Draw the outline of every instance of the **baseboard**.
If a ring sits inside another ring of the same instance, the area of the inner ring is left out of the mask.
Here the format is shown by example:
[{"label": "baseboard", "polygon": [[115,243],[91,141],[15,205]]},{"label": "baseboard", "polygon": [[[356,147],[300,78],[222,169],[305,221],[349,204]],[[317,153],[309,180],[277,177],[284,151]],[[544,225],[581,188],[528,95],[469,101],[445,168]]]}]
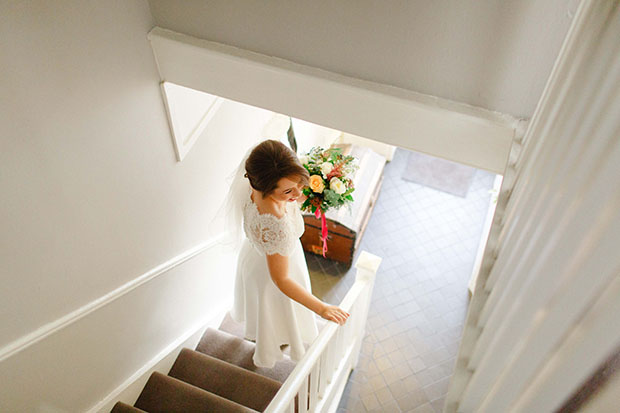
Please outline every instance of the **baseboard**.
[{"label": "baseboard", "polygon": [[129,377],[120,385],[103,399],[87,411],[87,413],[108,413],[118,401],[131,405],[134,404],[151,374],[156,371],[166,375],[172,366],[178,355],[183,348],[195,348],[207,328],[217,328],[231,307],[232,303],[228,305],[207,317],[201,322],[191,328],[183,335],[171,343],[145,365]]}]

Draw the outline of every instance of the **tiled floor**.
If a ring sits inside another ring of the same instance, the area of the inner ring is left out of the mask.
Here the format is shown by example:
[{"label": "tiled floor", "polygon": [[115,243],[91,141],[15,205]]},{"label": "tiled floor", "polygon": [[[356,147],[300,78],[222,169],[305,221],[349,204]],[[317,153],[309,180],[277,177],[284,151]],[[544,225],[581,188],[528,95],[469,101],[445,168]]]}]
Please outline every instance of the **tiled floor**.
[{"label": "tiled floor", "polygon": [[[376,281],[360,363],[352,374],[339,407],[339,412],[441,412],[452,372],[468,302],[467,284],[469,280],[489,202],[495,175],[481,170],[476,171],[467,198],[462,198],[400,179],[408,158],[407,150],[398,149],[392,162],[386,165],[382,190],[358,252],[366,250],[383,258]],[[313,292],[324,300],[337,305],[354,281],[355,270],[307,253]]]}]

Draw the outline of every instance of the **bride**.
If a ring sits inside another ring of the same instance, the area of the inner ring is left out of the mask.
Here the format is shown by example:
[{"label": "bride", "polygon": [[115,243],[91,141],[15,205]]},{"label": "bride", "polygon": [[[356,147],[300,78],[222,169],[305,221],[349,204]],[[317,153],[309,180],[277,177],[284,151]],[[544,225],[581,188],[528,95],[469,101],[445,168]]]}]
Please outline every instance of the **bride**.
[{"label": "bride", "polygon": [[307,265],[299,238],[305,230],[298,202],[303,201],[302,189],[308,182],[309,174],[299,161],[295,153],[279,141],[267,140],[257,145],[238,169],[236,180],[238,204],[246,237],[243,241],[237,262],[234,305],[231,315],[236,322],[245,322],[245,337],[257,343],[253,359],[255,366],[270,367],[283,358],[281,345],[289,344],[291,359],[297,361],[304,355],[304,345],[312,342],[318,334],[314,313],[330,321],[343,325],[350,314],[335,306],[329,305],[312,295]]}]

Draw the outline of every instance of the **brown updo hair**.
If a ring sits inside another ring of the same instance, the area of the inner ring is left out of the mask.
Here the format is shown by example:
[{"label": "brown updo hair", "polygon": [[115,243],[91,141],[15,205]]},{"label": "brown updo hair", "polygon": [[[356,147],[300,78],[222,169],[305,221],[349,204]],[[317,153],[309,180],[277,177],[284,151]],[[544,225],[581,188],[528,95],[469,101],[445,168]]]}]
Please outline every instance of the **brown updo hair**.
[{"label": "brown updo hair", "polygon": [[244,175],[249,179],[251,187],[261,192],[264,198],[272,193],[277,187],[278,181],[282,178],[295,176],[300,178],[300,181],[307,186],[309,179],[309,173],[301,164],[295,152],[279,141],[273,140],[266,140],[259,144],[253,149],[245,163],[246,174]]}]

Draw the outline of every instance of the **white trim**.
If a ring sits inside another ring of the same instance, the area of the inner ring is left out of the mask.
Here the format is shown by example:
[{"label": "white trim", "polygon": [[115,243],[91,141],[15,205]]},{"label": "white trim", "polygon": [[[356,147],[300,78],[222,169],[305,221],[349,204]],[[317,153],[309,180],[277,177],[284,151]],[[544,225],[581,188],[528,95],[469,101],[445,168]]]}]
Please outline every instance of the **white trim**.
[{"label": "white trim", "polygon": [[63,316],[42,326],[35,330],[11,342],[0,349],[0,362],[11,357],[51,335],[72,324],[100,308],[123,296],[131,291],[165,273],[218,244],[223,238],[225,234],[221,234],[190,249],[165,262],[110,292]]},{"label": "white trim", "polygon": [[155,371],[165,374],[168,372],[182,348],[194,348],[208,327],[217,327],[225,316],[232,304],[224,305],[224,310],[220,310],[217,314],[210,314],[201,321],[190,328],[181,336],[172,342],[163,349],[154,357],[133,374],[103,399],[87,411],[87,413],[105,412],[109,412],[118,401],[133,405],[137,399],[150,375]]},{"label": "white trim", "polygon": [[[343,326],[330,322],[325,326],[290,374],[265,410],[265,413],[277,413],[285,411],[294,411],[295,399],[309,398],[311,412],[334,412],[337,408],[350,373],[357,365],[361,345],[364,337],[368,311],[378,268],[382,261],[381,257],[362,251],[355,264],[357,270],[355,281],[339,305],[342,309],[351,313],[351,319]],[[315,382],[310,387],[309,395],[305,392],[308,382]]]},{"label": "white trim", "polygon": [[504,170],[518,121],[511,116],[391,86],[349,77],[312,67],[155,27],[148,35],[156,60],[161,80],[266,109],[341,131],[437,156],[501,174]]},{"label": "white trim", "polygon": [[[612,322],[617,321],[620,308],[613,301],[602,311],[590,311],[593,302],[604,299],[605,294],[617,295],[617,271],[620,261],[616,252],[620,233],[620,192],[609,182],[616,182],[620,172],[620,151],[616,145],[620,104],[617,85],[620,77],[620,63],[617,38],[620,31],[618,4],[604,0],[582,0],[527,132],[507,170],[498,204],[499,218],[494,219],[490,235],[497,238],[497,246],[487,245],[480,275],[469,310],[454,375],[446,400],[445,412],[545,411],[554,410],[575,391],[579,378],[587,377],[620,341],[620,337]],[[590,329],[592,334],[585,340],[579,337]]]},{"label": "white trim", "polygon": [[554,411],[566,398],[565,389],[578,388],[590,375],[616,348],[616,343],[620,342],[620,284],[620,275],[616,275],[602,290],[602,293],[579,323],[574,326],[555,353],[545,364],[534,381],[529,384],[528,388],[511,408],[517,411],[529,412],[536,411]]},{"label": "white trim", "polygon": [[[491,193],[491,198],[482,231],[476,256],[468,285],[468,289],[471,295],[473,294],[478,276],[480,272],[483,258],[486,247],[489,240],[489,236],[497,205],[497,199],[502,185],[503,177],[502,175],[496,175]],[[496,247],[494,242],[489,243],[491,249]]]},{"label": "white trim", "polygon": [[173,103],[170,100],[169,94],[166,89],[168,85],[178,86],[166,81],[160,83],[161,90],[165,107],[170,130],[173,140],[176,157],[178,162],[181,162],[201,135],[223,102],[222,98],[216,96],[204,110],[197,124],[193,126],[193,130],[186,136],[183,136],[179,130],[181,125],[175,125],[174,112],[173,106],[180,102]]},{"label": "white trim", "polygon": [[355,346],[349,346],[338,364],[332,380],[326,389],[325,393],[330,396],[321,398],[317,405],[316,412],[336,413],[350,375],[353,369],[356,365],[355,354]]}]

